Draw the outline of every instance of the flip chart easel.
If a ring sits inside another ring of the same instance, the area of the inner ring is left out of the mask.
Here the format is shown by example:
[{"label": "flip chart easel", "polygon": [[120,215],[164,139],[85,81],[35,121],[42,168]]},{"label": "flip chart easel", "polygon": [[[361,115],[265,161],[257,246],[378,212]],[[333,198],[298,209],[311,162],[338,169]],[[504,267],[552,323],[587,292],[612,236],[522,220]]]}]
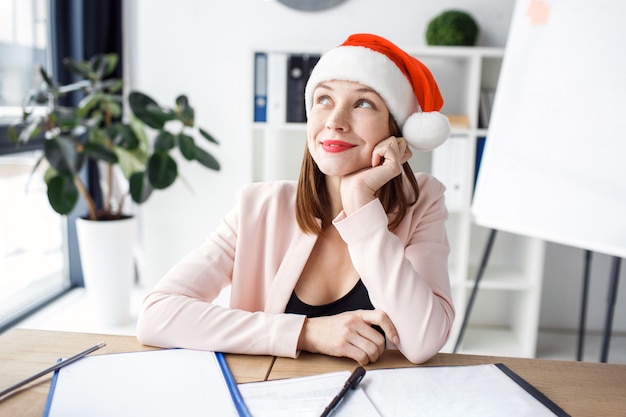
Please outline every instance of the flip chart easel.
[{"label": "flip chart easel", "polygon": [[[626,56],[622,44],[626,34],[623,18],[626,13],[626,3],[609,0],[518,0],[514,12],[501,71],[472,207],[472,213],[477,224],[496,230],[501,230],[614,256],[610,291],[616,291],[620,259],[626,256]],[[607,327],[612,321],[612,312],[607,311]]]}]

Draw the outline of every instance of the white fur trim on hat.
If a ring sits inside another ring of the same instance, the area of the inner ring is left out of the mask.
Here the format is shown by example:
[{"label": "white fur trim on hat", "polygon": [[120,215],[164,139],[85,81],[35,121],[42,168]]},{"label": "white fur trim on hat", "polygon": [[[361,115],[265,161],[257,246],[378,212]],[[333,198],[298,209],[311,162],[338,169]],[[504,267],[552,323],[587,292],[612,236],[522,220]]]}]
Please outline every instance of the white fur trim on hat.
[{"label": "white fur trim on hat", "polygon": [[312,71],[305,90],[305,99],[307,112],[311,109],[313,92],[319,83],[332,80],[340,80],[357,82],[372,88],[381,96],[386,103],[390,112],[398,124],[402,126],[409,115],[419,110],[419,105],[408,80],[396,65],[385,55],[365,47],[355,46],[342,46],[331,50],[322,56]]}]

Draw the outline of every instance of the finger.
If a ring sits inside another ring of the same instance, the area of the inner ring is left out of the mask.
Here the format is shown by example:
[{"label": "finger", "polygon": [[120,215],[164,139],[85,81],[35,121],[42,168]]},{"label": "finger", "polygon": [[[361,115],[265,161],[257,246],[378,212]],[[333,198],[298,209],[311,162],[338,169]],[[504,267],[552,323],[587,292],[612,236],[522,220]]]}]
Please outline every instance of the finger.
[{"label": "finger", "polygon": [[382,165],[387,162],[397,160],[400,154],[399,152],[398,139],[392,136],[378,143],[375,147],[372,154],[372,167],[376,167]]},{"label": "finger", "polygon": [[399,341],[399,336],[397,330],[395,326],[389,317],[385,312],[381,310],[376,309],[374,310],[364,310],[361,315],[364,321],[365,321],[371,325],[377,325],[381,327],[386,336],[394,345],[398,345]]},{"label": "finger", "polygon": [[399,153],[401,164],[403,164],[409,160],[412,156],[413,154],[409,146],[408,147],[408,143],[404,137],[399,137],[398,139]]},{"label": "finger", "polygon": [[362,365],[371,362],[376,362],[384,352],[385,348],[385,339],[380,333],[364,322],[362,322],[362,327],[359,329],[355,329],[355,333],[348,341],[349,346],[346,347],[346,352],[350,353],[346,356],[350,356]]}]

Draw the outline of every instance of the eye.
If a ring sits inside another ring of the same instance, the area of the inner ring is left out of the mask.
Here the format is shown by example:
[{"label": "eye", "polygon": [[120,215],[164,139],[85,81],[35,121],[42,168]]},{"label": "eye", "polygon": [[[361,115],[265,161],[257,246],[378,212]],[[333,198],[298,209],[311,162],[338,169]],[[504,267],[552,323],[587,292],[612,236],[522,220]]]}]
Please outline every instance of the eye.
[{"label": "eye", "polygon": [[368,100],[361,100],[357,103],[356,107],[361,108],[375,108],[375,106]]},{"label": "eye", "polygon": [[329,97],[327,96],[319,96],[316,101],[318,104],[327,105],[331,103],[331,101]]}]

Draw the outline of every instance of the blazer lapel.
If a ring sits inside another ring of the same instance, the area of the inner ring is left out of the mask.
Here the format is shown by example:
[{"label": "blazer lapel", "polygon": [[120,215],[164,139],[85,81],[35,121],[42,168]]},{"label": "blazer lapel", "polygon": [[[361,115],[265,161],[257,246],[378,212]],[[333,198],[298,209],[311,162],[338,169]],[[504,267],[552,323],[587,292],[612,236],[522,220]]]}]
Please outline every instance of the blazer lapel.
[{"label": "blazer lapel", "polygon": [[265,312],[272,313],[284,313],[288,301],[317,240],[317,236],[309,234],[297,233],[289,247],[272,283],[269,289],[265,307]]}]

